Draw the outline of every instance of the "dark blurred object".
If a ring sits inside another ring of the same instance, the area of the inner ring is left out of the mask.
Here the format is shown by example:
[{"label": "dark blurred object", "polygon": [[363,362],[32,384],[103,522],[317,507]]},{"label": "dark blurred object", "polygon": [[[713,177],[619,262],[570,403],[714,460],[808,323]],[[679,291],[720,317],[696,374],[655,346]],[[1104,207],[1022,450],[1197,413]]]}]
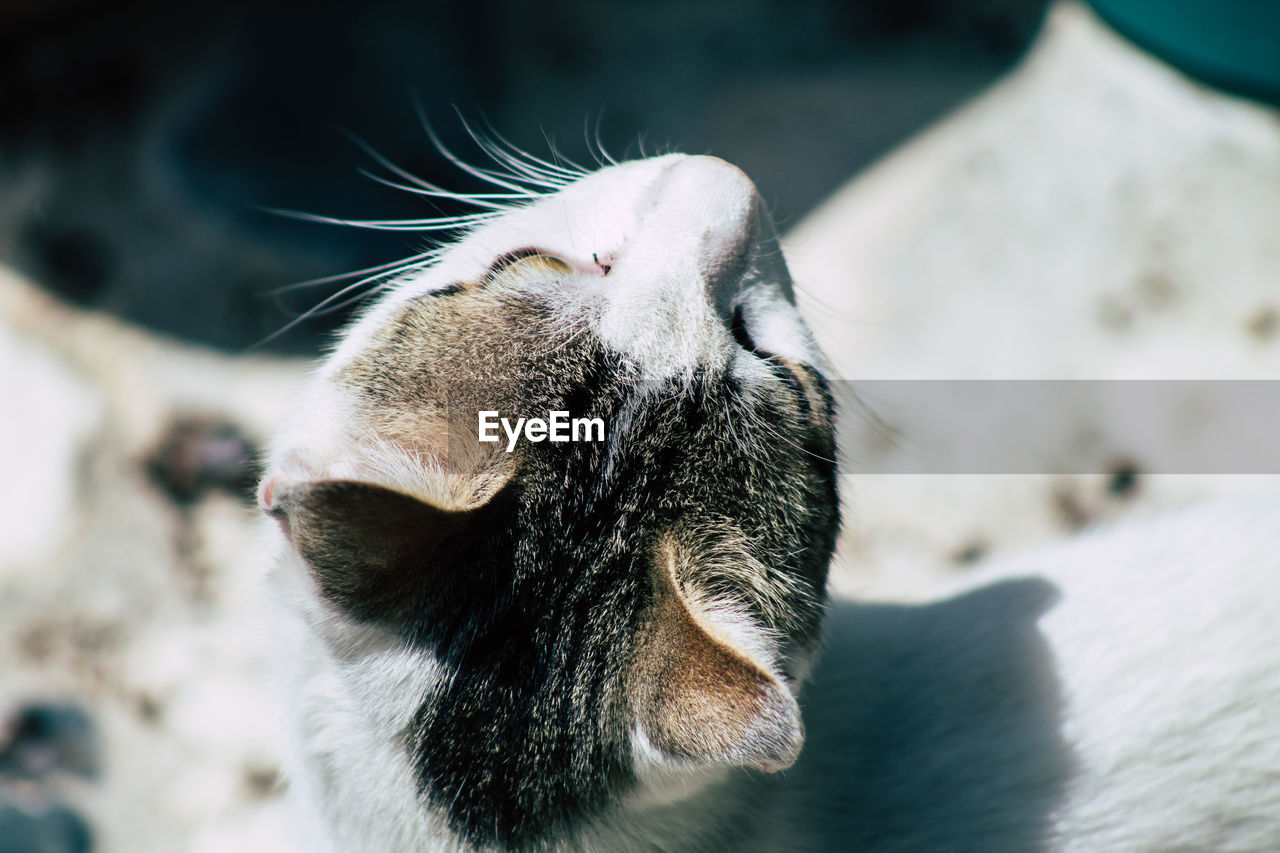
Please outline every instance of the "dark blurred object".
[{"label": "dark blurred object", "polygon": [[1091,0],[1093,6],[1109,24],[1140,46],[1188,74],[1219,88],[1280,105],[1280,3],[1275,0]]},{"label": "dark blurred object", "polygon": [[227,492],[246,501],[252,500],[259,472],[255,466],[256,453],[254,447],[233,424],[211,418],[191,417],[175,421],[160,445],[146,462],[154,482],[177,504],[191,504],[209,492],[218,490]]},{"label": "dark blurred object", "polygon": [[57,703],[34,703],[20,707],[0,729],[0,777],[33,780],[62,772],[92,779],[99,771],[100,760],[96,733],[92,722],[82,709],[74,705]]},{"label": "dark blurred object", "polygon": [[[570,157],[591,163],[585,138],[598,125],[603,145],[619,156],[672,148],[723,155],[753,175],[783,224],[805,212],[854,172],[998,77],[1028,45],[1043,15],[1044,0],[673,0],[607,3],[577,0],[555,4],[389,2],[346,4],[289,0],[124,4],[60,0],[5,8],[0,25],[0,256],[70,299],[199,341],[237,350],[265,338],[337,288],[306,288],[272,299],[271,292],[290,283],[396,260],[421,249],[425,236],[329,227],[265,215],[255,205],[297,209],[346,218],[417,218],[458,211],[380,186],[355,173],[371,161],[337,130],[348,127],[407,170],[456,190],[478,189],[430,145],[414,113],[414,91],[446,143],[470,159],[481,159],[452,110],[487,120],[517,144],[545,157],[550,139]],[[343,311],[309,320],[270,343],[276,349],[314,351],[319,336],[348,315]]]},{"label": "dark blurred object", "polygon": [[0,853],[89,853],[93,850],[92,837],[89,826],[80,815],[63,805],[55,804],[31,809],[0,803]]},{"label": "dark blurred object", "polygon": [[84,711],[74,705],[59,703],[33,703],[21,707],[0,724],[0,853],[86,853],[93,849],[91,832],[87,822],[71,808],[60,801],[58,793],[60,778],[71,776],[94,779],[100,771],[100,751],[94,726]]}]

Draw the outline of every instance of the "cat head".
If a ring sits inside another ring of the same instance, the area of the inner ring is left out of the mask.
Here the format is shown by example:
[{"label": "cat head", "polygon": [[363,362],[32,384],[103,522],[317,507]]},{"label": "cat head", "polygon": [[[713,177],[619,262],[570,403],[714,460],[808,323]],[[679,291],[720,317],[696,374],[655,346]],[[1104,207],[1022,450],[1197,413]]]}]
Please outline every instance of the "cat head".
[{"label": "cat head", "polygon": [[317,375],[295,422],[284,433],[259,493],[262,506],[281,521],[315,632],[334,656],[350,662],[390,648],[417,656],[417,678],[365,664],[357,677],[413,684],[411,692],[370,689],[369,715],[401,742],[423,803],[472,845],[529,846],[565,832],[669,777],[740,765],[766,771],[789,767],[802,745],[803,729],[794,693],[819,640],[827,568],[838,524],[832,404],[812,340],[794,306],[790,279],[756,189],[740,170],[714,157],[671,155],[602,168],[491,217],[424,268],[401,279],[355,324]]}]

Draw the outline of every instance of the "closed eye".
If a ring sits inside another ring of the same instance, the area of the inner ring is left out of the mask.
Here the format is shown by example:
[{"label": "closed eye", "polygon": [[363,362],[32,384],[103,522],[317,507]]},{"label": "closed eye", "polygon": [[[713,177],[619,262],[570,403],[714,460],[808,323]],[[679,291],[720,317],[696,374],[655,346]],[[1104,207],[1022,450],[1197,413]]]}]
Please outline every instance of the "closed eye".
[{"label": "closed eye", "polygon": [[490,267],[483,279],[483,283],[491,283],[501,277],[508,276],[559,276],[570,274],[574,271],[571,265],[560,259],[548,254],[537,248],[527,247],[503,254]]}]

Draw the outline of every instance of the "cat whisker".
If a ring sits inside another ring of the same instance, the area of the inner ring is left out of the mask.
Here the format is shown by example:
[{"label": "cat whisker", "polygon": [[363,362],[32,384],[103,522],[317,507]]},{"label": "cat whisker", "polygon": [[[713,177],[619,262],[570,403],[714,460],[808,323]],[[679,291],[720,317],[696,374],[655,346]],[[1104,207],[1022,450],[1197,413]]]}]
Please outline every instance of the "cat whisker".
[{"label": "cat whisker", "polygon": [[840,409],[845,412],[852,412],[852,417],[856,417],[874,430],[877,437],[888,446],[905,450],[909,449],[905,442],[902,430],[894,426],[878,414],[869,402],[848,383],[841,383],[838,387],[833,388],[832,392]]},{"label": "cat whisker", "polygon": [[601,157],[610,165],[619,165],[619,161],[612,157],[604,146],[601,137],[601,126],[603,115],[603,109],[597,115],[593,131],[593,136],[596,149]]},{"label": "cat whisker", "polygon": [[[770,433],[773,437],[812,458],[835,465],[837,461],[811,451],[782,434],[769,425],[767,421],[761,418],[753,419],[753,423]],[[740,392],[730,386],[727,393],[734,397],[737,402],[744,407],[748,404],[740,397]]]},{"label": "cat whisker", "polygon": [[561,152],[557,147],[554,140],[547,133],[543,128],[542,133],[544,138],[553,157],[558,164],[562,162],[568,164],[573,170],[577,170],[582,175],[589,174],[591,170],[587,169]]},{"label": "cat whisker", "polygon": [[[502,175],[491,170],[474,166],[461,158],[445,145],[430,123],[420,102],[415,97],[415,106],[420,122],[432,143],[445,158],[456,167],[465,172],[488,183],[515,192],[531,193],[528,189],[512,182],[513,178],[507,175]],[[471,133],[464,120],[464,126]]]},{"label": "cat whisker", "polygon": [[[336,304],[326,306],[321,310],[315,311],[311,316],[324,316],[344,310],[377,294],[391,284],[389,278],[362,292],[356,294]],[[362,281],[354,284],[351,289],[368,282]]]},{"label": "cat whisker", "polygon": [[[273,290],[270,295],[276,297],[300,288],[338,281],[368,273],[373,273],[346,285],[296,317],[270,335],[255,343],[250,349],[261,347],[310,318],[334,313],[376,295],[407,273],[423,269],[436,261],[440,252],[436,248],[397,261],[337,275],[298,283]],[[352,291],[360,291],[340,302],[334,302]],[[361,291],[365,286],[375,282],[378,284]]]},{"label": "cat whisker", "polygon": [[802,301],[819,308],[829,317],[843,323],[857,323],[861,322],[857,316],[836,306],[818,296],[806,286],[793,281],[793,288],[797,295],[798,301]]},{"label": "cat whisker", "polygon": [[[598,168],[604,168],[605,162],[598,151],[592,147],[592,134],[591,130],[590,115],[584,116],[583,129],[584,140],[587,146],[587,150]],[[597,121],[596,132],[596,142],[598,145],[599,140],[598,135],[598,123]]]},{"label": "cat whisker", "polygon": [[399,231],[433,231],[456,230],[488,221],[502,214],[502,210],[489,211],[478,213],[420,219],[392,220],[361,220],[340,218],[281,208],[259,206],[256,210],[295,219],[323,224],[376,230]]},{"label": "cat whisker", "polygon": [[379,277],[370,277],[353,283],[342,288],[338,291],[322,300],[311,308],[303,312],[274,332],[249,347],[250,350],[261,348],[314,316],[323,316],[361,299],[366,298],[377,293],[387,285],[390,280],[384,282],[380,285],[358,295],[354,300],[350,299],[336,306],[332,303],[354,290],[363,286]]},{"label": "cat whisker", "polygon": [[519,155],[505,149],[494,142],[478,134],[472,134],[473,138],[481,149],[500,166],[506,168],[511,179],[547,190],[556,190],[571,182],[573,178],[559,173],[545,170],[522,160]]},{"label": "cat whisker", "polygon": [[[407,267],[402,269],[396,269],[392,275],[383,274],[365,277],[345,286],[319,302],[296,319],[304,319],[310,316],[321,316],[343,308],[357,300],[362,299],[379,291],[389,284],[395,277],[411,268]],[[377,281],[376,286],[369,288],[364,292],[337,305],[332,304],[334,300]]]},{"label": "cat whisker", "polygon": [[487,119],[484,121],[486,134],[482,136],[482,145],[486,144],[493,147],[493,153],[524,168],[532,180],[539,176],[548,183],[541,184],[549,188],[559,188],[589,173],[580,167],[570,168],[538,157],[514,144],[495,129]]},{"label": "cat whisker", "polygon": [[407,185],[380,176],[361,168],[358,172],[368,178],[389,187],[418,195],[434,198],[440,198],[458,201],[478,207],[482,207],[497,211],[509,210],[513,202],[529,199],[537,195],[530,193],[457,193],[437,188],[429,189]]},{"label": "cat whisker", "polygon": [[439,249],[432,249],[409,257],[386,263],[338,274],[305,280],[280,287],[269,291],[269,295],[274,296],[310,287],[318,286],[372,273],[384,272],[388,275],[396,275],[403,271],[419,268],[435,260],[439,253]]},{"label": "cat whisker", "polygon": [[504,137],[486,119],[486,126],[489,133],[495,138],[504,144],[511,153],[523,158],[532,165],[536,165],[562,177],[566,184],[591,173],[591,172],[562,156],[552,145],[551,149],[554,161],[539,157],[519,147]]},{"label": "cat whisker", "polygon": [[[513,199],[526,198],[537,194],[524,189],[514,194],[474,194],[453,192],[425,180],[404,169],[376,150],[373,146],[351,131],[343,129],[344,135],[364,153],[384,168],[413,184],[416,188],[400,185],[360,169],[361,174],[396,188],[420,194],[441,197],[468,203],[487,202],[492,199]],[[482,206],[496,207],[490,203]]]}]

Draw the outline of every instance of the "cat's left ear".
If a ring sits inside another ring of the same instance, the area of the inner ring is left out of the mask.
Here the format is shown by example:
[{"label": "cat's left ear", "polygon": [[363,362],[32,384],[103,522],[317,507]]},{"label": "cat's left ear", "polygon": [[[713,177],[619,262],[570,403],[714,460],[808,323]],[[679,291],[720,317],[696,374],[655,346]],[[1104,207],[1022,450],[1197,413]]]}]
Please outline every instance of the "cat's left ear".
[{"label": "cat's left ear", "polygon": [[477,509],[442,508],[404,493],[373,484],[353,481],[330,480],[276,484],[263,500],[265,510],[279,521],[297,554],[305,561],[323,596],[347,615],[366,621],[393,621],[402,608],[411,607],[423,584],[433,584],[433,574],[441,574],[440,555],[467,534]]},{"label": "cat's left ear", "polygon": [[798,704],[786,686],[767,667],[716,628],[713,618],[683,593],[679,579],[679,560],[677,548],[660,546],[653,572],[654,593],[649,626],[641,645],[636,673],[637,720],[648,745],[665,757],[697,765],[750,766],[769,771],[785,769],[797,759],[804,737]]}]

